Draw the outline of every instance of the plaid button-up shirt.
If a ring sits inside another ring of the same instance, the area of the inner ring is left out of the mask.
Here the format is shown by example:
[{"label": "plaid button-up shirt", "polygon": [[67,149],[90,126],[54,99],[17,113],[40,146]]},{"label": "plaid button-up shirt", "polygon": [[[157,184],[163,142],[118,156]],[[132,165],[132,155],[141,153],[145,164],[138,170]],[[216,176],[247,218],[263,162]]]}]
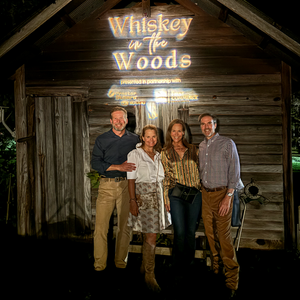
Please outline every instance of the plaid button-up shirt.
[{"label": "plaid button-up shirt", "polygon": [[227,186],[228,189],[237,189],[242,188],[242,184],[240,180],[240,165],[239,158],[236,146],[234,142],[229,138],[219,135],[217,132],[212,138],[206,139],[200,143],[199,148],[199,158],[200,176],[203,187],[204,186],[211,189],[224,186]]}]

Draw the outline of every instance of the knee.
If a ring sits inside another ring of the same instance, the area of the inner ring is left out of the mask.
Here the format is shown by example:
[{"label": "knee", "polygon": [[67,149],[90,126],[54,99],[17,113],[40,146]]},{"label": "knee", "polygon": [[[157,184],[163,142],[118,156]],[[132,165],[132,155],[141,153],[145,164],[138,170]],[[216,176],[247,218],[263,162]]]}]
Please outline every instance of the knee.
[{"label": "knee", "polygon": [[149,234],[145,234],[145,239],[148,244],[152,245],[156,245],[156,240],[157,234],[155,233],[147,233]]}]

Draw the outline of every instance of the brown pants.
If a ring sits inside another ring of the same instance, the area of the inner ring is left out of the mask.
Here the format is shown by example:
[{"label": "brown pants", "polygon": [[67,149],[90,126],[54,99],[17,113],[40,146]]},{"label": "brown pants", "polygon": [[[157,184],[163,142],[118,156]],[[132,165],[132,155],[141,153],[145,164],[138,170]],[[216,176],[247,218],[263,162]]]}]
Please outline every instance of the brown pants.
[{"label": "brown pants", "polygon": [[118,227],[116,235],[115,264],[117,268],[125,268],[127,264],[128,249],[130,241],[130,229],[127,225],[129,210],[129,205],[128,180],[117,182],[112,181],[108,182],[101,180],[100,181],[98,196],[96,203],[96,218],[94,236],[94,260],[95,258],[94,266],[95,270],[100,271],[106,269],[108,252],[107,245],[107,235],[109,228],[109,221],[115,207],[117,208],[118,223]]},{"label": "brown pants", "polygon": [[232,242],[231,233],[231,223],[232,207],[233,201],[231,201],[231,207],[229,212],[226,216],[220,217],[218,212],[219,210],[219,205],[221,201],[226,195],[227,189],[215,192],[208,192],[202,188],[202,216],[205,228],[205,233],[209,243],[213,259],[213,268],[215,273],[219,273],[219,259],[221,258],[225,267],[226,285],[229,288],[235,290],[238,288],[239,272],[239,265],[237,261],[234,247]]}]

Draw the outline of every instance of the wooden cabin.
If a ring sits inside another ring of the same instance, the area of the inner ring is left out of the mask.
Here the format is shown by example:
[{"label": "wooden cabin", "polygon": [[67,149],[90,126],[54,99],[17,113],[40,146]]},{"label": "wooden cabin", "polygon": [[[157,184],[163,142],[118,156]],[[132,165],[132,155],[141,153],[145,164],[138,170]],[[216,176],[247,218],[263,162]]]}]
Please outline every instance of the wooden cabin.
[{"label": "wooden cabin", "polygon": [[203,139],[198,120],[200,113],[209,112],[217,115],[219,133],[233,139],[239,151],[242,180],[245,186],[253,181],[259,186],[261,195],[268,200],[265,204],[254,200],[248,203],[240,245],[241,248],[263,249],[282,249],[295,241],[295,228],[293,210],[290,121],[291,69],[289,65],[277,57],[270,55],[246,36],[246,31],[240,17],[231,14],[222,7],[220,15],[216,17],[218,5],[204,6],[210,1],[199,2],[197,7],[193,2],[180,0],[178,5],[145,6],[139,5],[122,9],[112,9],[116,1],[108,1],[45,47],[40,55],[18,69],[15,76],[15,99],[17,127],[17,138],[22,140],[17,145],[18,179],[18,226],[20,235],[34,235],[52,238],[91,238],[94,226],[97,189],[92,189],[87,174],[91,171],[90,162],[91,152],[97,136],[110,129],[109,110],[116,105],[123,105],[129,112],[131,129],[137,132],[147,123],[154,123],[165,133],[168,124],[174,118],[180,117],[188,124],[190,141],[197,146]]}]

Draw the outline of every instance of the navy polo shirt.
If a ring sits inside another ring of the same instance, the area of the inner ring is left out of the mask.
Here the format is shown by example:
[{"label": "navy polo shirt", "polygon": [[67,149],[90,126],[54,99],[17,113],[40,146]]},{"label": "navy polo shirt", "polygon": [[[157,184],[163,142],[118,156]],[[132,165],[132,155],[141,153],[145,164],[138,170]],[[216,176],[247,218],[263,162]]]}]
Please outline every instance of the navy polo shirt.
[{"label": "navy polo shirt", "polygon": [[126,172],[114,171],[105,171],[113,164],[117,165],[121,164],[127,160],[127,155],[131,150],[135,149],[137,143],[139,143],[139,136],[126,130],[122,137],[120,137],[114,133],[111,128],[111,130],[97,137],[95,143],[93,150],[91,164],[93,169],[97,171],[101,175],[103,175],[108,178],[121,177],[126,177]]}]

